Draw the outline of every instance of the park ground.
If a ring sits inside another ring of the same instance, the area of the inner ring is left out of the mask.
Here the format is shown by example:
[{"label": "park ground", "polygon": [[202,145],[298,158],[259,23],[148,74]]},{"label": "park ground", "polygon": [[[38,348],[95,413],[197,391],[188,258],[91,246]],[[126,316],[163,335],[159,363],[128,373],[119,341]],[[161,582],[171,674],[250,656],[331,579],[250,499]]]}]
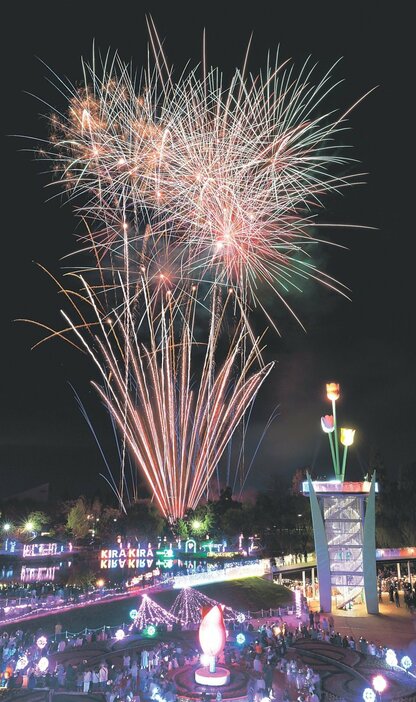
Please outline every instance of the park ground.
[{"label": "park ground", "polygon": [[[368,615],[362,606],[357,605],[350,611],[339,613],[333,612],[335,628],[341,635],[353,636],[356,641],[362,636],[367,640],[399,650],[406,649],[412,659],[416,661],[416,616],[411,614],[404,606],[398,608],[391,604],[385,595],[378,615]],[[252,577],[233,581],[198,586],[198,590],[210,597],[239,611],[260,613],[253,621],[255,626],[269,619],[267,611],[293,602],[293,593],[288,589],[265,579]],[[129,613],[132,609],[137,609],[142,599],[138,594],[115,601],[71,609],[71,610],[25,621],[20,624],[22,628],[34,631],[42,630],[47,633],[52,633],[57,622],[61,623],[64,631],[75,633],[90,629],[99,629],[104,626],[111,627],[131,624]],[[169,610],[178,593],[178,590],[164,590],[148,594],[160,605]],[[295,616],[286,616],[287,623],[294,629],[299,623]],[[12,624],[4,629],[14,631],[18,624]],[[317,602],[310,602],[311,609],[317,609]],[[260,612],[265,609],[263,618]]]},{"label": "park ground", "polygon": [[[60,622],[64,631],[76,633],[89,629],[102,629],[103,626],[111,627],[131,624],[129,612],[139,607],[141,600],[140,596],[136,594],[125,598],[110,602],[73,608],[67,611],[24,621],[18,624],[11,624],[3,629],[13,631],[20,627],[26,630],[37,630],[41,629],[46,632],[52,632],[56,623]],[[209,597],[235,609],[243,612],[274,608],[292,603],[293,593],[286,588],[264,579],[257,577],[252,577],[231,581],[198,586],[198,589]],[[149,596],[166,609],[170,608],[180,590],[165,590],[156,592],[150,592]]]}]

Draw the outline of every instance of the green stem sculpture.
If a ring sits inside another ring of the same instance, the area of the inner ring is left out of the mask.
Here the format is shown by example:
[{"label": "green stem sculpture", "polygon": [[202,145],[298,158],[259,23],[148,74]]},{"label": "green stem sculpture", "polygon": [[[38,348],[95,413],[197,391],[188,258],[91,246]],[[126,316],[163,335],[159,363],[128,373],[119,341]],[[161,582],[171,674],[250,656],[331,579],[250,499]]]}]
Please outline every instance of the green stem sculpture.
[{"label": "green stem sculpture", "polygon": [[336,404],[335,400],[332,400],[332,405],[334,424],[334,437],[335,435],[334,442],[335,446],[336,464],[336,468],[335,472],[338,479],[339,479],[341,471],[340,470],[339,456],[338,435],[336,417]]}]

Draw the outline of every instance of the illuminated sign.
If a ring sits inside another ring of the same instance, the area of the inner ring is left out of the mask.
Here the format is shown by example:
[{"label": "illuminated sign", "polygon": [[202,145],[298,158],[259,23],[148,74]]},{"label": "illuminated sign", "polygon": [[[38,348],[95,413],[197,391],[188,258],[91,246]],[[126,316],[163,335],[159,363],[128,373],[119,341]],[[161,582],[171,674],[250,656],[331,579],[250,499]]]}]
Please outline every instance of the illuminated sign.
[{"label": "illuminated sign", "polygon": [[[313,486],[316,493],[369,493],[371,485],[369,481],[360,482],[335,481],[313,481]],[[308,481],[302,481],[302,492],[308,494],[309,494],[309,485]],[[378,492],[378,483],[375,483],[375,491]]]},{"label": "illuminated sign", "polygon": [[45,557],[57,556],[66,553],[71,553],[73,549],[72,543],[62,544],[57,542],[47,543],[40,543],[34,542],[21,544],[23,543],[14,540],[6,539],[4,543],[4,552],[21,556],[22,558]]},{"label": "illuminated sign", "polygon": [[158,549],[156,552],[157,561],[156,559],[156,565],[164,569],[170,569],[173,567],[175,558],[173,549],[169,548],[162,549]]},{"label": "illuminated sign", "polygon": [[147,547],[143,547],[139,543],[137,547],[132,547],[128,544],[125,548],[121,544],[119,548],[103,549],[100,552],[100,569],[118,569],[151,570],[154,564],[154,553],[151,544],[148,544]]},{"label": "illuminated sign", "polygon": [[[29,557],[44,556],[50,556],[57,555],[58,551],[58,543],[32,543],[30,544],[24,544],[22,554],[23,558]],[[59,550],[59,552],[62,552],[63,548],[62,546]]]},{"label": "illuminated sign", "polygon": [[405,547],[403,548],[392,548],[376,549],[376,558],[386,560],[398,558],[412,559],[416,559],[416,547]]},{"label": "illuminated sign", "polygon": [[18,542],[14,540],[6,539],[4,543],[4,551],[8,552],[8,553],[12,554],[16,553],[17,548],[18,546]]},{"label": "illuminated sign", "polygon": [[209,542],[202,543],[201,546],[202,551],[205,551],[209,553],[213,553],[213,554],[225,552],[226,542],[224,541],[220,543],[214,543],[213,541],[209,541]]},{"label": "illuminated sign", "polygon": [[55,580],[56,571],[60,570],[60,565],[56,566],[44,567],[30,567],[22,566],[21,571],[20,578],[22,582],[49,581]]}]

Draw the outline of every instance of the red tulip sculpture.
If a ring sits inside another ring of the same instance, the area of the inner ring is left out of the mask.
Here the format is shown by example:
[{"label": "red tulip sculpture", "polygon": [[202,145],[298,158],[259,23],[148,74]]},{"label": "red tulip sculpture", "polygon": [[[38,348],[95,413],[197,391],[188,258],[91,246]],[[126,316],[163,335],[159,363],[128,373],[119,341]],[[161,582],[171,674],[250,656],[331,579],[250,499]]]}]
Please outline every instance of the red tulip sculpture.
[{"label": "red tulip sculpture", "polygon": [[215,672],[215,665],[216,657],[223,651],[226,640],[226,631],[224,623],[222,607],[217,604],[206,611],[205,607],[202,611],[203,617],[199,629],[199,641],[204,654],[210,656],[210,663],[209,668],[210,672]]}]

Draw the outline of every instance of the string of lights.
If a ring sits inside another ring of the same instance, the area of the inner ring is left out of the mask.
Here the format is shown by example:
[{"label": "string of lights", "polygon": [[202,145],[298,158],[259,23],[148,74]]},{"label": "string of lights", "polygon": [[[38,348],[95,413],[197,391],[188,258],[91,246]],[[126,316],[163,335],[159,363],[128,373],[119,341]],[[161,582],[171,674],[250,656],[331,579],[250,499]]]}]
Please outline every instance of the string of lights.
[{"label": "string of lights", "polygon": [[[200,624],[202,617],[202,608],[205,607],[219,605],[219,602],[192,588],[188,587],[181,590],[177,596],[169,612],[179,619],[184,626],[191,624]],[[240,613],[229,607],[225,606],[223,610],[223,616],[225,620],[236,620]]]},{"label": "string of lights", "polygon": [[162,607],[152,600],[148,595],[144,594],[140,605],[137,611],[134,619],[130,627],[130,630],[137,629],[141,630],[150,625],[167,624],[179,623],[179,619],[167,610]]}]

